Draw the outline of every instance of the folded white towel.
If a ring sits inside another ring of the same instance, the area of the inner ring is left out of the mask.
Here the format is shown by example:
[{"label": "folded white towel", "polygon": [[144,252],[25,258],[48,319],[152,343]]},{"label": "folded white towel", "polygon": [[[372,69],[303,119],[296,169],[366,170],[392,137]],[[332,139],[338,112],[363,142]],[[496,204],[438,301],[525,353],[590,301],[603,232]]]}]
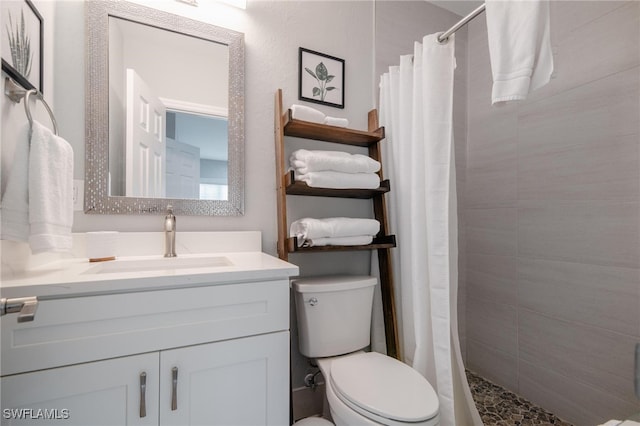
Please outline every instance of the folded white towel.
[{"label": "folded white towel", "polygon": [[617,426],[621,424],[621,421],[619,420],[610,420],[604,423],[599,425],[600,426]]},{"label": "folded white towel", "polygon": [[347,173],[331,171],[327,171],[311,172],[303,174],[298,173],[296,168],[294,171],[295,180],[305,182],[308,186],[318,188],[345,189],[374,189],[380,187],[380,177],[375,173]]},{"label": "folded white towel", "polygon": [[290,227],[290,235],[297,237],[299,246],[307,240],[315,240],[319,238],[353,237],[360,236],[374,236],[380,231],[380,224],[377,220],[357,218],[336,217],[322,219],[306,218],[300,219],[293,222]]},{"label": "folded white towel", "polygon": [[320,123],[324,123],[325,115],[324,113],[308,106],[293,104],[290,108],[292,112],[292,118],[311,122]]},{"label": "folded white towel", "polygon": [[299,239],[298,242],[298,246],[309,247],[320,246],[341,245],[348,246],[361,245],[365,245],[370,244],[373,240],[373,236],[353,236],[351,237],[331,237],[308,239],[304,240],[301,244]]},{"label": "folded white towel", "polygon": [[553,61],[549,29],[549,2],[544,0],[519,1],[487,0],[486,5],[486,15],[490,56],[494,83],[492,95],[492,103],[526,99],[528,93],[548,83],[553,70]]},{"label": "folded white towel", "polygon": [[346,173],[374,173],[380,170],[381,166],[379,162],[365,155],[357,154],[353,154],[337,151],[307,150],[300,149],[293,152],[290,157],[290,165],[300,173],[305,174],[310,172],[327,171],[334,171]]},{"label": "folded white towel", "polygon": [[30,126],[27,124],[19,130],[12,166],[7,179],[7,184],[2,199],[1,239],[27,242],[29,234],[28,206],[28,173],[29,151],[29,140]]},{"label": "folded white towel", "polygon": [[34,120],[32,126],[30,151],[29,160],[29,213],[30,231],[29,242],[33,254],[48,251],[69,251],[72,246],[71,229],[73,221],[73,151],[69,143],[62,138],[55,135],[47,128]]},{"label": "folded white towel", "polygon": [[344,118],[341,118],[326,116],[324,120],[324,124],[325,124],[338,127],[344,127],[344,128],[348,127],[349,123],[348,119]]}]

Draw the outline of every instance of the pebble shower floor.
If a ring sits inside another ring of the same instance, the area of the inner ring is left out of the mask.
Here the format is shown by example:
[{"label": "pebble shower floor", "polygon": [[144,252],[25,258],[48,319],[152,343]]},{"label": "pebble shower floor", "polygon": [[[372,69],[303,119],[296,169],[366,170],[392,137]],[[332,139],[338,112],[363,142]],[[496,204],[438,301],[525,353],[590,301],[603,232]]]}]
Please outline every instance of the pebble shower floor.
[{"label": "pebble shower floor", "polygon": [[533,404],[521,397],[505,389],[486,380],[467,369],[466,374],[474,401],[485,426],[523,426],[544,425],[571,426],[571,424],[560,419],[551,413]]}]

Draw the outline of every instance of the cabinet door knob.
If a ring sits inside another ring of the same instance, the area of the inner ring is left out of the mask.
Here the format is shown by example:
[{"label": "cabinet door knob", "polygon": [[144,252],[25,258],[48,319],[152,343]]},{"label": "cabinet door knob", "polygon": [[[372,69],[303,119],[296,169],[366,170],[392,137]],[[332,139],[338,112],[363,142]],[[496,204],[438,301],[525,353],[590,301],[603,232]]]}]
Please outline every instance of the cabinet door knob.
[{"label": "cabinet door knob", "polygon": [[146,417],[146,372],[142,372],[139,377],[140,385],[140,412],[139,414],[140,418]]},{"label": "cabinet door knob", "polygon": [[177,391],[178,373],[178,369],[177,367],[173,367],[171,371],[172,373],[172,389],[171,410],[173,411],[177,410]]}]

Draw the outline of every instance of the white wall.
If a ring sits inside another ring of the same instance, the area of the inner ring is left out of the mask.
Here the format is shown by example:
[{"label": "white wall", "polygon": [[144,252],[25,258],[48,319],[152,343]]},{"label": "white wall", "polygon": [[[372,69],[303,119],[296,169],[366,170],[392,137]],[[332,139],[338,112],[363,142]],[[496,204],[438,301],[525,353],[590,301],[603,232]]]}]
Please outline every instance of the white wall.
[{"label": "white wall", "polygon": [[[246,168],[245,215],[241,217],[178,217],[179,230],[192,231],[202,230],[257,229],[263,231],[263,249],[270,253],[275,253],[276,236],[275,171],[273,132],[273,102],[275,90],[281,87],[284,91],[284,104],[288,105],[297,101],[297,75],[298,47],[302,46],[346,59],[346,108],[342,110],[317,106],[326,113],[347,117],[355,128],[367,128],[366,113],[372,106],[372,3],[359,1],[330,3],[311,1],[292,2],[284,1],[250,1],[246,10],[221,6],[210,15],[197,8],[175,2],[152,2],[157,6],[171,8],[175,12],[245,33],[245,120],[246,124],[245,159]],[[57,21],[56,30],[56,89],[65,96],[56,97],[55,106],[62,135],[72,143],[76,157],[75,166],[75,178],[84,178],[84,29],[83,2],[56,2]],[[142,216],[86,215],[78,211],[75,216],[74,231],[79,232],[102,229],[151,231],[159,229],[161,222],[159,217],[157,227],[151,218]],[[304,202],[313,213],[313,204],[327,204],[311,199]]]}]

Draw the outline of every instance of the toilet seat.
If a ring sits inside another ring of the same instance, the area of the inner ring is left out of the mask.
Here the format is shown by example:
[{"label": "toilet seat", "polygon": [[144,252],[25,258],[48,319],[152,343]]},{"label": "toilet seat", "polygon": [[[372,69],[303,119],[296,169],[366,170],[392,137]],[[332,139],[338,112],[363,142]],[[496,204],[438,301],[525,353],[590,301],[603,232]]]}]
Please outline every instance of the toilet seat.
[{"label": "toilet seat", "polygon": [[388,425],[402,425],[407,423],[418,424],[426,422],[438,416],[439,406],[437,395],[429,383],[419,373],[400,361],[378,353],[359,353],[335,359],[331,364],[330,377],[328,385],[332,387],[338,399],[355,411],[368,418],[377,422]]}]

